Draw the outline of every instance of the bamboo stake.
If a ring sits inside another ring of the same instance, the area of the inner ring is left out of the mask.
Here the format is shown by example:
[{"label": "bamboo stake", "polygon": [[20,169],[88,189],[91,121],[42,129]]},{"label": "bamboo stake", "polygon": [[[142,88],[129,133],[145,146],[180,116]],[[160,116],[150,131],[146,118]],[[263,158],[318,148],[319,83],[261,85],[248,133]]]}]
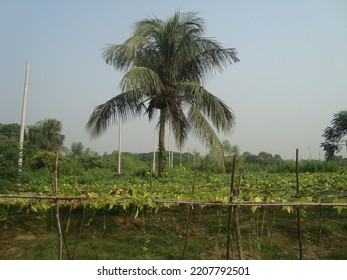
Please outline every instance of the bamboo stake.
[{"label": "bamboo stake", "polygon": [[190,224],[192,212],[193,207],[194,206],[190,205],[188,207],[187,221],[186,228],[186,232],[184,244],[182,255],[181,259],[184,259],[187,246],[187,244],[190,228]]},{"label": "bamboo stake", "polygon": [[[152,210],[152,208],[149,208],[148,211],[148,218],[147,231],[149,231],[151,226]],[[150,186],[149,191],[151,195],[152,193],[152,183],[153,173],[154,173],[152,168],[155,167],[153,166],[155,165],[151,166],[150,179]]]},{"label": "bamboo stake", "polygon": [[63,235],[61,226],[60,217],[59,205],[59,201],[56,201],[56,218],[58,229],[59,240],[59,244],[58,259],[61,260],[62,260],[63,252]]},{"label": "bamboo stake", "polygon": [[[190,225],[193,208],[193,205],[189,205],[188,211],[187,218],[186,232],[184,245],[182,255],[182,259],[184,259],[187,245],[188,237],[190,230]],[[196,177],[197,172],[196,171],[196,167],[194,163],[195,175],[194,173],[194,178],[191,191],[193,195],[195,191]]]},{"label": "bamboo stake", "polygon": [[231,219],[232,215],[233,207],[230,203],[234,202],[233,201],[234,184],[235,168],[236,158],[234,155],[233,160],[232,170],[231,179],[230,189],[229,198],[229,208],[228,215],[227,234],[227,244],[226,259],[229,260],[229,256],[231,244]]},{"label": "bamboo stake", "polygon": [[319,206],[319,225],[318,240],[318,244],[320,244],[322,229],[322,215],[323,211],[322,206]]},{"label": "bamboo stake", "polygon": [[[243,259],[242,242],[240,226],[239,221],[239,206],[233,206],[234,208],[234,217],[235,229],[237,244],[237,246],[239,258],[241,260]],[[243,170],[240,174],[237,190],[235,193],[236,197],[238,195],[238,191],[241,187],[242,178],[243,174]]]},{"label": "bamboo stake", "polygon": [[235,208],[234,211],[235,229],[236,232],[237,246],[239,258],[241,260],[243,260],[243,256],[242,245],[241,233],[239,221],[239,206],[232,206]]},{"label": "bamboo stake", "polygon": [[[302,260],[303,255],[302,248],[302,244],[301,225],[301,221],[300,208],[298,207],[296,207],[297,215],[297,230],[299,246],[299,259]],[[300,150],[296,149],[296,177],[297,193],[297,197],[299,197],[299,179],[298,162],[298,157],[299,151]]]}]

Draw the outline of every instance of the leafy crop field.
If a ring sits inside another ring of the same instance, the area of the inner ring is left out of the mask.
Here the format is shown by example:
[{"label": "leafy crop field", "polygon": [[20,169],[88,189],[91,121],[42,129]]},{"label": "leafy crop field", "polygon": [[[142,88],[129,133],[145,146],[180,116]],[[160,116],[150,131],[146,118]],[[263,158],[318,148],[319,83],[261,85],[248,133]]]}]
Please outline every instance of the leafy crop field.
[{"label": "leafy crop field", "polygon": [[[182,169],[175,169],[169,176],[162,178],[152,178],[148,172],[145,176],[119,177],[64,177],[60,179],[58,196],[71,196],[77,198],[90,198],[89,200],[83,201],[77,199],[74,203],[88,204],[96,208],[101,208],[107,206],[111,209],[116,204],[121,204],[126,208],[132,203],[141,210],[145,204],[151,207],[169,207],[173,203],[158,203],[154,201],[163,200],[187,201],[191,200],[228,203],[229,201],[231,179],[229,175],[196,173]],[[296,175],[291,173],[286,174],[280,173],[276,174],[260,173],[239,173],[234,180],[234,187],[236,192],[232,201],[237,202],[247,201],[254,202],[333,202],[346,202],[345,195],[347,191],[347,175],[343,173],[304,173],[299,175],[299,195],[297,195]],[[47,179],[43,178],[33,179],[28,185],[21,187],[21,195],[53,196],[52,189]],[[39,199],[29,199],[21,198],[5,199],[0,197],[0,203],[11,203],[24,207],[29,203],[37,209],[49,207],[52,201]],[[342,211],[343,207],[336,207],[337,211]]]},{"label": "leafy crop field", "polygon": [[[21,192],[3,194],[0,198],[0,254],[2,259],[56,259],[58,248],[56,216],[56,208],[59,202],[60,218],[64,233],[64,259],[226,259],[226,251],[230,187],[231,183],[230,175],[222,175],[199,173],[178,168],[163,178],[154,178],[148,173],[141,176],[123,177],[110,176],[106,177],[88,176],[82,177],[63,177],[59,179],[59,192],[54,196],[49,181],[41,177],[20,188]],[[297,207],[287,203],[340,203],[339,206],[312,206],[300,207],[301,238],[303,259],[346,259],[347,231],[347,212],[345,208],[347,188],[347,175],[342,173],[304,173],[299,175],[299,196],[297,192],[296,174],[240,173],[235,176],[233,202],[270,203],[266,206],[253,205],[247,206],[233,206],[232,211],[238,215],[231,225],[231,242],[229,251],[232,258],[239,258],[238,249],[242,248],[242,259],[298,259],[297,214]]]}]

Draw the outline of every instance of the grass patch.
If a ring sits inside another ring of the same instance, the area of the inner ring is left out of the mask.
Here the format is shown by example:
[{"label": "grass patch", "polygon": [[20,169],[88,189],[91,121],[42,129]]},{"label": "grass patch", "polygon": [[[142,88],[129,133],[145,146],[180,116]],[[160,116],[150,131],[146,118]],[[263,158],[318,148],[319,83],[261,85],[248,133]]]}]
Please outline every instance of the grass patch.
[{"label": "grass patch", "polygon": [[[162,208],[155,214],[147,210],[142,210],[135,219],[136,209],[129,209],[125,211],[122,207],[115,207],[111,210],[85,208],[82,231],[76,249],[75,259],[90,260],[108,260],[115,259],[130,260],[139,259],[143,260],[150,259],[164,260],[181,258],[186,234],[187,206],[179,206],[171,208]],[[0,259],[18,260],[35,259],[33,260],[58,259],[58,235],[55,223],[55,215],[48,210],[28,213],[22,209],[11,207],[0,223]],[[246,259],[298,259],[298,246],[296,226],[296,214],[283,211],[279,208],[270,207],[266,208],[265,215],[261,207],[253,214],[249,208],[243,207],[240,211],[240,220],[243,252]],[[322,222],[320,242],[318,244],[319,224],[319,211],[314,207],[303,209],[302,219],[303,253],[304,259],[347,259],[347,210],[338,215],[336,210],[329,208],[324,209]],[[225,259],[226,253],[226,237],[227,209],[222,207],[197,207],[193,209],[187,243],[185,259]],[[74,250],[78,236],[81,213],[82,208],[77,208],[72,211],[70,227],[66,239],[70,253]],[[67,224],[69,209],[63,206],[61,210],[63,226]],[[235,235],[232,232],[232,257],[237,258]],[[63,257],[68,260],[68,255],[65,248]]]}]

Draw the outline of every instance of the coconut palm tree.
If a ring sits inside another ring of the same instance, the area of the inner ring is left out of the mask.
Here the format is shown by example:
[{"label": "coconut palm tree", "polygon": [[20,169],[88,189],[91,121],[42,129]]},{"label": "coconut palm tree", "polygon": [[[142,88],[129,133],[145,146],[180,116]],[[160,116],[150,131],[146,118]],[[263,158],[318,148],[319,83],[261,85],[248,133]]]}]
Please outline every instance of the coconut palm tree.
[{"label": "coconut palm tree", "polygon": [[29,143],[33,146],[38,150],[56,151],[57,147],[60,148],[62,147],[64,140],[64,135],[61,134],[62,128],[62,124],[59,120],[53,119],[44,119],[44,120],[37,122],[34,126],[30,126],[28,130],[28,137]]},{"label": "coconut palm tree", "polygon": [[52,152],[55,152],[55,165],[53,190],[55,193],[58,189],[58,168],[59,152],[63,145],[64,140],[65,136],[61,134],[62,127],[62,123],[58,120],[54,119],[47,119],[38,122],[33,126],[29,127],[28,132],[28,141],[31,146],[35,147],[37,151],[44,150]]},{"label": "coconut palm tree", "polygon": [[225,66],[239,61],[234,48],[223,48],[217,41],[203,36],[205,29],[204,21],[195,12],[181,13],[177,12],[166,21],[156,18],[151,18],[139,21],[135,25],[132,36],[123,43],[109,46],[105,50],[103,54],[106,63],[113,65],[117,70],[124,70],[125,74],[121,81],[121,93],[103,104],[96,106],[87,123],[87,127],[93,137],[99,136],[103,132],[120,117],[123,121],[136,116],[147,115],[150,122],[158,115],[157,128],[159,132],[158,172],[160,176],[164,170],[165,152],[165,127],[167,123],[171,129],[177,146],[182,147],[187,139],[188,133],[192,133],[208,147],[219,162],[223,163],[223,150],[217,134],[222,131],[226,132],[230,131],[234,123],[234,116],[230,108],[221,100],[203,87],[202,83],[216,71],[222,71]]}]

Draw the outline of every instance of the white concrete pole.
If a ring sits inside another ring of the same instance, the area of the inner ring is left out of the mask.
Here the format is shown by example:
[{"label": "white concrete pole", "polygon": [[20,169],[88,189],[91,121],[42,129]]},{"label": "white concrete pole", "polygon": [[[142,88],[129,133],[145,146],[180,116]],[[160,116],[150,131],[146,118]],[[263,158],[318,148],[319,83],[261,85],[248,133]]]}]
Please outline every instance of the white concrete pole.
[{"label": "white concrete pole", "polygon": [[26,72],[25,76],[24,89],[22,105],[21,125],[20,134],[19,145],[19,149],[18,168],[18,172],[20,176],[22,173],[23,156],[24,136],[25,129],[26,113],[27,93],[28,87],[29,69],[30,67],[29,60],[26,64]]}]

